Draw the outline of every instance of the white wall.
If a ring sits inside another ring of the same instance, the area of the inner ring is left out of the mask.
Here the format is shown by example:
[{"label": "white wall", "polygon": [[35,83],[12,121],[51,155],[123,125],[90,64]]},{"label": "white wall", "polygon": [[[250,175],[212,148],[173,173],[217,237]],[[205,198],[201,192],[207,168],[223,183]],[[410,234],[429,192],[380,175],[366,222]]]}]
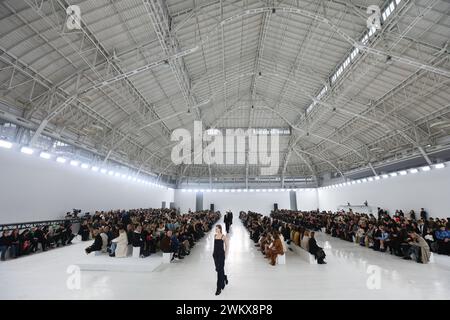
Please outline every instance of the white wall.
[{"label": "white wall", "polygon": [[346,205],[348,201],[352,205],[361,205],[367,200],[369,205],[386,209],[391,213],[394,213],[396,209],[402,209],[406,214],[409,210],[414,209],[417,217],[421,207],[424,207],[431,217],[450,217],[450,166],[442,169],[436,169],[426,172],[419,172],[415,174],[408,174],[404,176],[390,177],[386,179],[347,186],[331,189],[319,189],[319,206],[321,210],[336,210],[339,205]]},{"label": "white wall", "polygon": [[14,150],[0,149],[0,224],[43,220],[48,219],[56,219],[64,217],[65,213],[75,208],[85,211],[141,208],[161,208],[162,201],[166,201],[166,206],[169,207],[169,203],[174,201],[174,191],[147,186],[89,170],[58,163],[53,160],[45,160],[35,156],[28,156]]},{"label": "white wall", "polygon": [[302,210],[306,211],[315,210],[319,207],[318,192],[318,190],[314,188],[315,189],[306,189],[301,191],[297,190],[296,192],[297,204],[297,210]]},{"label": "white wall", "polygon": [[[284,191],[282,192],[203,192],[203,209],[209,209],[211,203],[214,203],[215,209],[223,212],[230,210],[236,213],[251,210],[268,216],[273,208],[274,203],[278,203],[278,209],[290,209],[290,200],[288,191]],[[183,192],[180,190],[176,190],[175,195],[175,199],[176,207],[180,207],[182,211],[187,211],[188,207],[195,211],[195,202],[196,192]]]},{"label": "white wall", "polygon": [[[181,214],[182,213],[187,213],[190,208],[194,212],[196,209],[196,193],[194,192],[183,192],[179,189],[178,189],[176,190],[175,191],[175,207],[180,209]],[[204,209],[206,209],[205,206]]]},{"label": "white wall", "polygon": [[274,207],[274,203],[277,203],[279,209],[290,209],[290,203],[289,192],[285,191],[281,192],[205,192],[203,196],[203,208],[209,208],[210,203],[214,203],[215,209],[223,212],[230,210],[236,214],[242,211],[246,211],[251,210],[268,216]]}]

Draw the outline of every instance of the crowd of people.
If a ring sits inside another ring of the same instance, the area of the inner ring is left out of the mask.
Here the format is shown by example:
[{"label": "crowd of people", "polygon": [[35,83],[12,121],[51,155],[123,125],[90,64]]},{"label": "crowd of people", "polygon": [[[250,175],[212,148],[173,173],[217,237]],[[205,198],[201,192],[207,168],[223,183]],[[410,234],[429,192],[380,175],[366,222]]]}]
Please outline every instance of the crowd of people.
[{"label": "crowd of people", "polygon": [[220,213],[207,211],[191,212],[184,214],[177,214],[174,209],[137,209],[128,211],[122,210],[103,212],[97,212],[92,216],[85,218],[78,233],[83,241],[94,239],[94,243],[85,249],[86,253],[97,252],[109,253],[110,257],[124,257],[129,254],[128,250],[129,246],[138,247],[140,257],[147,257],[156,252],[173,253],[172,259],[181,259],[190,254],[191,249],[212,227],[220,217]]},{"label": "crowd of people", "polygon": [[319,264],[325,264],[325,252],[318,245],[314,236],[314,232],[310,232],[304,228],[296,225],[291,222],[286,222],[276,217],[270,217],[257,213],[249,211],[248,213],[240,212],[240,218],[249,232],[251,238],[265,257],[269,259],[271,265],[275,265],[278,255],[284,255],[287,251],[287,244],[294,243],[314,255]]},{"label": "crowd of people", "polygon": [[9,252],[9,257],[13,259],[33,253],[38,252],[40,243],[41,247],[41,251],[46,251],[49,249],[61,246],[65,246],[71,244],[73,239],[75,236],[72,231],[72,225],[71,220],[67,219],[64,223],[53,225],[38,226],[21,230],[17,228],[11,231],[3,231],[0,240],[1,261],[5,261],[7,252]]},{"label": "crowd of people", "polygon": [[298,229],[302,228],[314,231],[323,230],[328,234],[346,241],[355,242],[362,246],[383,252],[387,251],[406,260],[414,260],[421,263],[429,263],[431,252],[449,255],[450,243],[450,219],[442,219],[429,217],[426,211],[422,208],[418,218],[413,210],[406,216],[401,210],[397,210],[391,217],[386,210],[378,208],[377,216],[371,214],[340,211],[336,212],[302,211],[279,210],[271,214],[272,218],[282,220]]},{"label": "crowd of people", "polygon": [[220,216],[219,212],[202,211],[179,214],[173,209],[131,209],[133,210],[100,211],[80,217],[81,221],[78,233],[74,234],[72,227],[72,219],[78,218],[77,214],[67,213],[64,223],[56,225],[37,226],[30,229],[3,231],[0,240],[1,260],[5,261],[8,253],[10,258],[15,258],[39,251],[46,251],[51,248],[69,245],[78,234],[81,241],[94,240],[93,244],[84,249],[88,255],[93,252],[109,253],[110,257],[125,257],[130,254],[130,246],[139,247],[139,257],[146,257],[159,251],[173,254],[171,259],[182,259],[189,254],[191,249],[200,238],[211,229]]}]

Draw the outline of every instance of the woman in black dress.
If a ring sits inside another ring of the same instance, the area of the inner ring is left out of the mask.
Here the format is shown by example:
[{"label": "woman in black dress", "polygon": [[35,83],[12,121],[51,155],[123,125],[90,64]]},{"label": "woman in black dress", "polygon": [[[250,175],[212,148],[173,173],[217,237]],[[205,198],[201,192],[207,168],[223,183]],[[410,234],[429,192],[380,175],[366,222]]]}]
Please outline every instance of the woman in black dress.
[{"label": "woman in black dress", "polygon": [[219,295],[224,288],[227,283],[228,285],[228,280],[224,270],[225,258],[225,253],[227,249],[227,241],[226,237],[222,232],[222,227],[220,224],[216,226],[215,230],[214,245],[214,249],[213,256],[215,264],[215,268],[217,272],[217,289],[215,295]]}]

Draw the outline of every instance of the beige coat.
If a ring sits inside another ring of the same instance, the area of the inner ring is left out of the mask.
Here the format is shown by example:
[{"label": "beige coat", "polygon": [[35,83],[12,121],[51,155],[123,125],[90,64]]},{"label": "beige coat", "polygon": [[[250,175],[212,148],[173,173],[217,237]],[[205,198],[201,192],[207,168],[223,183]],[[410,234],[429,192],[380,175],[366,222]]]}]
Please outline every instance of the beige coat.
[{"label": "beige coat", "polygon": [[309,242],[310,238],[308,236],[304,236],[302,240],[301,241],[301,247],[305,250],[309,252]]},{"label": "beige coat", "polygon": [[122,257],[127,257],[128,244],[128,240],[127,233],[125,232],[119,234],[119,237],[116,238],[111,241],[117,243],[117,246],[115,250],[115,257],[121,258]]},{"label": "beige coat", "polygon": [[412,242],[409,244],[413,245],[418,246],[421,248],[421,262],[425,264],[429,262],[431,255],[430,249],[428,244],[422,237],[418,236],[416,242]]},{"label": "beige coat", "polygon": [[104,253],[108,252],[107,251],[108,238],[106,234],[105,233],[101,233],[100,235],[102,239],[102,250],[100,250]]}]

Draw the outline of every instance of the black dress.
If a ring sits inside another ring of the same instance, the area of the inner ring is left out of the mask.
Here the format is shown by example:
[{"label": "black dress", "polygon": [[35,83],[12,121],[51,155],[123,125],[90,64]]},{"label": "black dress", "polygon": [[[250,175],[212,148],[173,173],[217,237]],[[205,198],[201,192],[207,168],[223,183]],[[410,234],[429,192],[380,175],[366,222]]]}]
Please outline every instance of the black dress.
[{"label": "black dress", "polygon": [[217,272],[218,277],[217,280],[217,290],[221,290],[224,289],[225,285],[226,277],[224,269],[225,258],[224,241],[222,236],[222,239],[216,239],[215,237],[214,244],[214,249],[213,256],[215,264],[215,268]]}]

